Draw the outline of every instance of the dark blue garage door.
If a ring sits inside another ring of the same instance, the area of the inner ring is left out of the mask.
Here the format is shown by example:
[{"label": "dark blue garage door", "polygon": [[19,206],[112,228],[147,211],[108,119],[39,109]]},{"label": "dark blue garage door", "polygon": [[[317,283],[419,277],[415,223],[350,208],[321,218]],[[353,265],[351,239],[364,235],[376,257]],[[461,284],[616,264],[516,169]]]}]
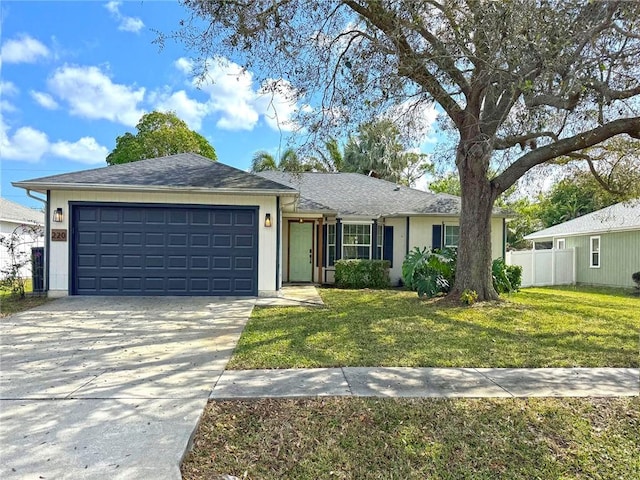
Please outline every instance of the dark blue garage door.
[{"label": "dark blue garage door", "polygon": [[72,208],[73,226],[72,265],[72,295],[178,295],[257,296],[257,266],[258,244],[257,207],[248,208],[199,206],[74,204]]}]

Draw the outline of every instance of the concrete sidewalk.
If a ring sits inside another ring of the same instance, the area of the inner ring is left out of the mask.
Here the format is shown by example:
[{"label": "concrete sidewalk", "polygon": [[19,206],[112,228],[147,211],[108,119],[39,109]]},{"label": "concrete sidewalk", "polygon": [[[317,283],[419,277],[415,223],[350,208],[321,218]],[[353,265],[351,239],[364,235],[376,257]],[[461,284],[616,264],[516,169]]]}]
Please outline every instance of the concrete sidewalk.
[{"label": "concrete sidewalk", "polygon": [[383,368],[345,367],[336,368],[261,370],[226,370],[215,385],[210,398],[215,400],[278,397],[352,396],[373,397],[437,397],[452,398],[547,397],[609,397],[638,396],[640,391],[640,368],[538,368],[534,369],[506,368]]}]

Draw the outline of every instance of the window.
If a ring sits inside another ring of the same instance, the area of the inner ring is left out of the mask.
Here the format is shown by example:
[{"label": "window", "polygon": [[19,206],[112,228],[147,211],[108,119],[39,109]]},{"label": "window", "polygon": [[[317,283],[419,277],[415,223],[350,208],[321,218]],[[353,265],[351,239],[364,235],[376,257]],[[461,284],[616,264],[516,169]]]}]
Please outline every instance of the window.
[{"label": "window", "polygon": [[327,265],[332,267],[335,263],[336,249],[336,224],[328,224],[327,227]]},{"label": "window", "polygon": [[600,268],[600,236],[595,237],[590,237],[590,268]]},{"label": "window", "polygon": [[377,228],[377,254],[376,258],[379,259],[383,259],[383,255],[384,251],[383,249],[384,233],[384,226],[378,223]]},{"label": "window", "polygon": [[343,232],[342,255],[342,259],[371,259],[371,224],[343,224]]},{"label": "window", "polygon": [[560,250],[566,248],[566,244],[565,239],[557,239],[556,244],[556,249]]},{"label": "window", "polygon": [[457,247],[459,240],[459,226],[455,225],[445,225],[444,242],[444,247]]}]

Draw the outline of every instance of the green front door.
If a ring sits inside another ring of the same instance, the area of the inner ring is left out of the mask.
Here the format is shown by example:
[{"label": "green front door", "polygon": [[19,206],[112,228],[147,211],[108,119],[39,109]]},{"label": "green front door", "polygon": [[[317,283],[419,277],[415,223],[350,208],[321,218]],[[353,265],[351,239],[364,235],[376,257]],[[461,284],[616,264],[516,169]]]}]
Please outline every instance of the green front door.
[{"label": "green front door", "polygon": [[312,282],[312,277],[313,224],[309,222],[301,223],[291,222],[289,234],[289,282]]}]

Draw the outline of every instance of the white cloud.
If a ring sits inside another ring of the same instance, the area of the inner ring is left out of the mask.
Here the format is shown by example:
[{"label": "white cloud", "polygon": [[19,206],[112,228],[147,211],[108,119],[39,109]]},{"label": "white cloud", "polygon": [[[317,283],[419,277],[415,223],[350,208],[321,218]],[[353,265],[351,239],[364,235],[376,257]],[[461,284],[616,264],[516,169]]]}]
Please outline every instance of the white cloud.
[{"label": "white cloud", "polygon": [[0,118],[0,158],[8,160],[18,160],[36,164],[44,155],[48,154],[87,164],[104,163],[109,149],[100,145],[93,137],[84,137],[74,143],[63,141],[51,143],[45,133],[28,126],[18,128],[11,136],[8,127]]},{"label": "white cloud", "polygon": [[105,4],[105,8],[111,13],[112,17],[119,22],[118,29],[122,31],[126,31],[130,32],[137,33],[144,27],[143,21],[139,18],[135,17],[131,17],[123,15],[120,11],[120,7],[123,2],[117,1],[111,1]]},{"label": "white cloud", "polygon": [[[200,126],[202,119],[207,115],[216,113],[219,117],[216,125],[219,129],[252,131],[262,116],[268,126],[275,130],[293,130],[296,126],[290,119],[297,108],[295,100],[296,91],[288,82],[281,80],[268,80],[259,88],[255,90],[253,74],[239,65],[224,58],[219,57],[208,61],[206,75],[202,78],[191,79],[191,87],[199,89],[210,97],[205,104],[188,99],[185,92],[177,92],[172,99],[175,103],[167,107],[176,111],[181,118],[193,125]],[[193,62],[183,57],[174,62],[175,67],[185,75],[193,75]]]},{"label": "white cloud", "polygon": [[13,160],[21,160],[33,163],[38,162],[42,156],[46,153],[49,147],[49,142],[46,134],[30,127],[23,127],[19,128],[10,136],[8,128],[0,118],[0,157],[4,159]]},{"label": "white cloud", "polygon": [[42,57],[48,57],[50,53],[48,48],[44,44],[28,35],[24,34],[15,39],[12,39],[5,42],[2,46],[0,54],[3,63],[34,63]]},{"label": "white cloud", "polygon": [[19,89],[17,88],[15,84],[9,81],[4,81],[0,80],[0,96],[13,96],[18,94],[19,93]]},{"label": "white cloud", "polygon": [[42,107],[50,110],[54,110],[58,108],[58,104],[52,96],[48,93],[31,90],[30,93],[31,97]]},{"label": "white cloud", "polygon": [[113,83],[111,79],[96,66],[78,67],[66,65],[56,70],[48,82],[49,89],[70,105],[70,114],[92,119],[105,119],[118,122],[128,126],[135,126],[144,112],[137,106],[144,99],[145,89],[126,85]]},{"label": "white cloud", "polygon": [[273,130],[293,131],[298,126],[290,119],[297,109],[296,100],[297,91],[288,81],[271,79],[263,83],[257,94],[255,104],[260,114],[263,115],[266,122]]},{"label": "white cloud", "polygon": [[259,119],[259,115],[254,106],[255,94],[253,87],[253,74],[234,63],[223,59],[215,59],[210,65],[205,79],[200,83],[195,79],[193,84],[198,86],[210,96],[208,103],[211,113],[217,113],[221,116],[216,125],[219,128],[227,130],[253,130]]},{"label": "white cloud", "polygon": [[101,145],[92,137],[83,137],[73,143],[65,141],[61,141],[51,144],[50,149],[52,154],[61,157],[83,163],[92,164],[100,163],[104,162],[109,151],[107,148]]},{"label": "white cloud", "polygon": [[163,92],[154,92],[150,94],[148,99],[154,106],[154,110],[165,111],[163,112],[171,111],[175,112],[178,117],[186,122],[189,127],[193,130],[200,130],[203,118],[209,113],[209,108],[206,103],[202,103],[190,98],[184,90],[181,90],[173,93],[167,91]]},{"label": "white cloud", "polygon": [[13,97],[19,93],[19,89],[12,82],[8,81],[4,81],[0,80],[0,112],[13,112],[17,110],[17,109],[12,103],[7,100],[7,97]]},{"label": "white cloud", "polygon": [[193,62],[186,58],[182,57],[175,61],[174,63],[175,67],[180,71],[186,75],[188,75],[192,73],[193,69]]}]

